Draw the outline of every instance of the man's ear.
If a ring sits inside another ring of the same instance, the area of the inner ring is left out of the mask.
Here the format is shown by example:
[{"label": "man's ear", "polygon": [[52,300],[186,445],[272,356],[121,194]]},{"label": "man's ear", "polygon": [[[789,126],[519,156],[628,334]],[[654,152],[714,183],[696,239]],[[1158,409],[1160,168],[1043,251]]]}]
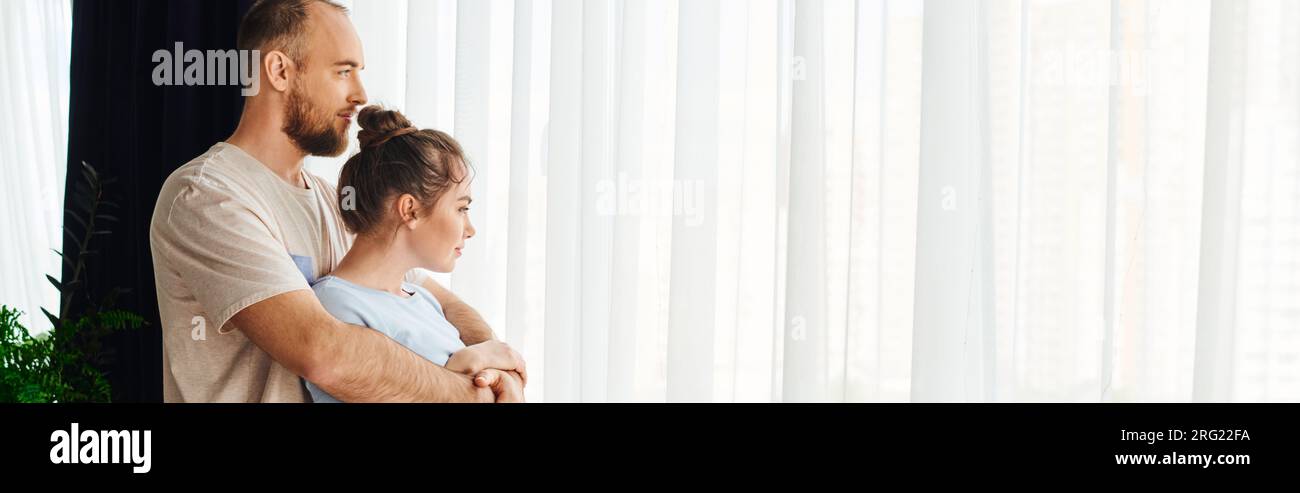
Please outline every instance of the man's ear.
[{"label": "man's ear", "polygon": [[267,80],[276,91],[283,92],[287,91],[290,85],[290,78],[294,75],[293,72],[295,68],[292,62],[286,54],[277,50],[267,52],[262,61],[264,71],[267,75]]}]

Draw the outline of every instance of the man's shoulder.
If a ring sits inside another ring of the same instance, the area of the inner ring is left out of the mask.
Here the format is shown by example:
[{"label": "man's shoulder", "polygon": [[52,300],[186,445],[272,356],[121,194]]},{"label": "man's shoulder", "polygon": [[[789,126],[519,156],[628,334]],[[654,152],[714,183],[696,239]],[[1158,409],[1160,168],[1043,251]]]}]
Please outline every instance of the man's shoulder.
[{"label": "man's shoulder", "polygon": [[165,222],[171,218],[175,211],[183,211],[187,208],[204,208],[216,203],[247,200],[252,194],[249,185],[241,175],[236,156],[232,156],[228,144],[218,143],[172,172],[161,186],[155,206],[151,228],[157,228],[161,219]]},{"label": "man's shoulder", "polygon": [[219,142],[203,153],[174,170],[163,183],[160,193],[160,197],[173,197],[188,188],[209,189],[227,189],[234,185],[237,180],[238,168],[234,162],[228,145]]}]

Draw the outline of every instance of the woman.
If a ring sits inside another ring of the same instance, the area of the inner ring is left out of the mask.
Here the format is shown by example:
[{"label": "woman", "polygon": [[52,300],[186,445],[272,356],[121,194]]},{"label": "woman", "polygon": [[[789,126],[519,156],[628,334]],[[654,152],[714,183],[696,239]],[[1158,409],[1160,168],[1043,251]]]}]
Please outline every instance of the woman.
[{"label": "woman", "polygon": [[[439,272],[452,272],[466,242],[475,232],[469,218],[471,170],[458,143],[446,133],[430,129],[418,130],[400,113],[371,105],[358,113],[360,152],[348,160],[341,172],[339,182],[340,213],[345,225],[357,238],[337,268],[312,286],[325,309],[342,321],[378,330],[423,357],[452,371],[475,374],[486,368],[517,371],[518,377],[526,384],[526,369],[515,366],[514,352],[503,343],[492,341],[467,348],[460,340],[458,330],[448,322],[440,304],[428,290],[405,279],[407,273],[417,267]],[[314,384],[306,382],[314,402],[339,402]],[[478,374],[475,385],[486,385],[486,379]]]}]

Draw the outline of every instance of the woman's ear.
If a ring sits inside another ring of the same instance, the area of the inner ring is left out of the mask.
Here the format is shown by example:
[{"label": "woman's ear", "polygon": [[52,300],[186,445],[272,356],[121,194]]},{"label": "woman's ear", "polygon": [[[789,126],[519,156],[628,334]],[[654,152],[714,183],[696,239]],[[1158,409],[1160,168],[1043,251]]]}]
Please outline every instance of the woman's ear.
[{"label": "woman's ear", "polygon": [[418,214],[419,204],[411,194],[402,194],[396,201],[398,216],[403,224],[410,228],[414,228],[415,222],[419,219]]}]

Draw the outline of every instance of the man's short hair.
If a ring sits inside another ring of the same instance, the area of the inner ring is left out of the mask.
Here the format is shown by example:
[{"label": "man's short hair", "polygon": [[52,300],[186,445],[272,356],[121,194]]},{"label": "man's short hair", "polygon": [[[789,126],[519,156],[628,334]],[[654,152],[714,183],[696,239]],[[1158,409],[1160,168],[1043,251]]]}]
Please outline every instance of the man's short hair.
[{"label": "man's short hair", "polygon": [[310,5],[317,3],[325,4],[346,14],[347,8],[331,0],[258,0],[243,17],[239,29],[236,46],[241,50],[260,50],[263,54],[277,50],[283,52],[300,68],[305,62],[305,53],[304,46]]}]

